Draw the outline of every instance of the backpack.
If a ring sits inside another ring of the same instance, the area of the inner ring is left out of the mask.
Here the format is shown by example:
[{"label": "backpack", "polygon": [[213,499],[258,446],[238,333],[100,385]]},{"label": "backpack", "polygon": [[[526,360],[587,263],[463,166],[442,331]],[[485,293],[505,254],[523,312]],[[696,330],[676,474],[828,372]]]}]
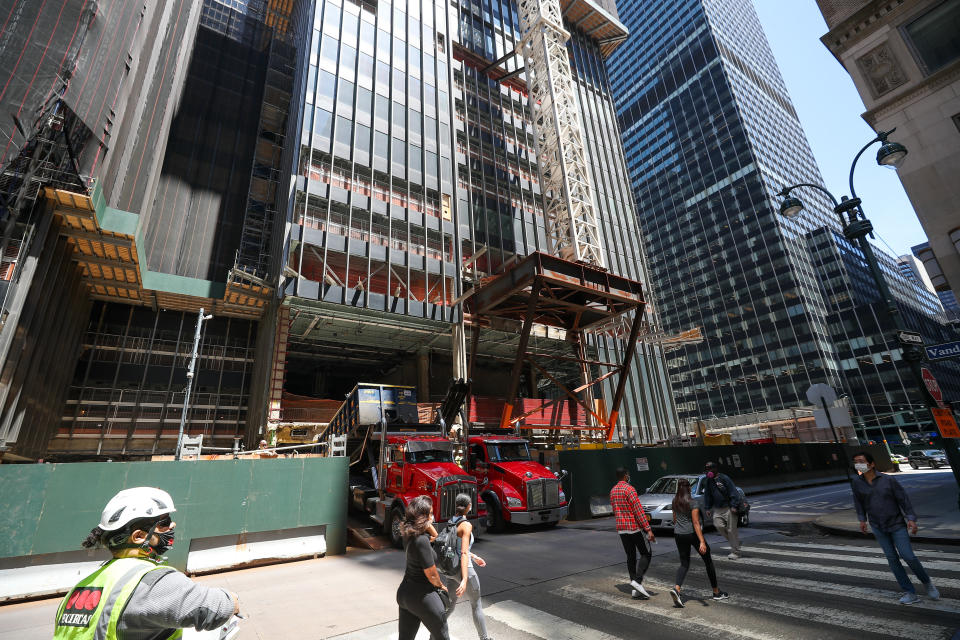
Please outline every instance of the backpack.
[{"label": "backpack", "polygon": [[465,519],[462,515],[450,519],[446,527],[439,534],[432,543],[436,556],[436,566],[442,574],[452,577],[459,577],[461,569],[461,543],[457,533],[458,525]]}]

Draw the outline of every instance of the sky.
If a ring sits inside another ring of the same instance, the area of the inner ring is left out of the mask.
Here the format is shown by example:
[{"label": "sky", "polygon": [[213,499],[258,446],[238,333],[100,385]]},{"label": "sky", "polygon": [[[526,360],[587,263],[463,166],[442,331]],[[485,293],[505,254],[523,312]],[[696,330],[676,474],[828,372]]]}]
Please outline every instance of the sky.
[{"label": "sky", "polygon": [[[759,17],[827,187],[838,198],[849,194],[848,179],[851,162],[856,154],[875,134],[861,117],[865,107],[848,73],[819,39],[828,29],[814,0],[753,0]],[[911,247],[927,240],[895,171],[877,166],[875,159],[878,143],[865,152],[857,164],[854,183],[865,213],[872,222],[878,236],[873,243],[889,253],[909,254]],[[803,189],[794,194],[803,199]],[[897,140],[895,132],[890,139]]]}]

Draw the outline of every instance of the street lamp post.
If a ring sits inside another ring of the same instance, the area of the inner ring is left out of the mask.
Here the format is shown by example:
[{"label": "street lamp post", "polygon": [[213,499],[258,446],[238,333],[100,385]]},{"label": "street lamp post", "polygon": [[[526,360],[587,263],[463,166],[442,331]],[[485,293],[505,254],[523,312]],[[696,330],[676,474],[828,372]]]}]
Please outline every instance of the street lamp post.
[{"label": "street lamp post", "polygon": [[[906,328],[866,235],[872,236],[873,225],[866,217],[855,191],[853,177],[858,160],[867,149],[877,142],[881,143],[876,159],[879,165],[896,169],[907,156],[907,149],[901,144],[889,141],[888,136],[896,130],[881,131],[856,154],[851,165],[849,176],[849,186],[851,197],[843,196],[839,202],[832,193],[820,185],[801,183],[784,188],[778,195],[783,197],[779,213],[790,219],[798,217],[804,208],[799,199],[790,195],[791,191],[799,187],[808,187],[821,191],[829,197],[834,205],[834,211],[839,217],[844,236],[850,241],[858,244],[865,258],[882,300],[898,334]],[[904,360],[908,363],[918,389],[928,410],[938,407],[938,403],[928,390],[923,378],[921,363],[924,357],[922,349],[914,345],[901,345]],[[944,438],[944,446],[959,487],[960,485],[960,452],[954,439]]]},{"label": "street lamp post", "polygon": [[203,322],[212,319],[212,315],[205,315],[205,310],[201,308],[198,315],[191,355],[186,376],[187,378],[187,385],[185,389],[183,409],[182,410],[177,442],[175,453],[175,460],[179,461],[182,457],[183,440],[186,426],[193,380],[195,373],[195,368]]}]

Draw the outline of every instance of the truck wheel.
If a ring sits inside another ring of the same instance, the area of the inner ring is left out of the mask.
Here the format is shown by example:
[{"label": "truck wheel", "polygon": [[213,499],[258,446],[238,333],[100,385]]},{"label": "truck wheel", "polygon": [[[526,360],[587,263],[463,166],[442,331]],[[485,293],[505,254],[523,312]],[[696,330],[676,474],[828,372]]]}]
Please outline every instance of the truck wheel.
[{"label": "truck wheel", "polygon": [[502,533],[505,529],[505,522],[503,517],[500,502],[492,495],[488,497],[484,497],[484,501],[487,506],[487,531],[494,533]]},{"label": "truck wheel", "polygon": [[933,469],[937,469],[940,467],[939,463],[935,462],[932,462],[931,464],[931,468]]},{"label": "truck wheel", "polygon": [[403,549],[403,543],[401,531],[401,525],[404,518],[404,514],[398,507],[391,510],[390,515],[387,521],[388,527],[386,532],[390,539],[393,546],[398,549]]}]

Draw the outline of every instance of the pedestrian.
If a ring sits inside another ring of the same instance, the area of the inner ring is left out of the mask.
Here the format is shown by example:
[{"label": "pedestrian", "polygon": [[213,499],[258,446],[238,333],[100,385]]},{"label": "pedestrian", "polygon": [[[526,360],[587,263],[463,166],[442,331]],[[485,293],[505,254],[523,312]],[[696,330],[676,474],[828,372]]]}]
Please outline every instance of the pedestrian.
[{"label": "pedestrian", "polygon": [[430,544],[433,518],[432,500],[429,496],[421,495],[411,500],[406,509],[405,516],[400,528],[406,554],[406,566],[404,576],[397,590],[396,598],[399,608],[399,640],[414,640],[422,622],[429,631],[431,640],[450,640],[445,613],[449,605],[449,594],[436,566],[433,551]]},{"label": "pedestrian", "polygon": [[610,501],[616,520],[616,528],[627,556],[627,565],[633,597],[642,596],[649,599],[649,594],[642,585],[642,581],[651,561],[651,543],[655,542],[655,537],[635,489],[630,483],[630,477],[626,468],[620,467],[615,472],[617,482],[610,492]]},{"label": "pedestrian", "polygon": [[98,524],[83,543],[84,548],[106,547],[113,557],[78,583],[64,598],[56,612],[54,640],[76,640],[94,638],[125,640],[165,640],[180,637],[182,629],[191,627],[201,631],[213,630],[228,622],[239,610],[238,597],[222,589],[207,587],[193,582],[182,573],[164,564],[163,554],[173,545],[176,524],[170,516],[176,511],[172,498],[166,491],[151,487],[137,487],[120,491],[105,506]]},{"label": "pedestrian", "polygon": [[690,553],[691,547],[695,548],[704,562],[710,584],[713,589],[713,600],[723,600],[730,596],[719,589],[715,569],[710,552],[710,548],[703,535],[702,526],[703,509],[700,501],[692,497],[689,479],[681,478],[678,482],[675,496],[672,502],[672,508],[674,528],[674,537],[680,560],[680,566],[677,571],[675,586],[670,593],[677,606],[684,607],[681,591],[682,585],[690,565]]},{"label": "pedestrian", "polygon": [[704,510],[712,512],[713,522],[716,530],[724,536],[730,544],[731,550],[727,557],[733,560],[741,559],[741,546],[737,531],[739,515],[741,508],[741,499],[738,488],[727,475],[719,471],[716,463],[711,461],[705,464],[706,484],[704,492]]},{"label": "pedestrian", "polygon": [[917,518],[910,500],[901,484],[893,477],[876,471],[874,460],[869,452],[856,453],[853,459],[855,467],[860,475],[853,482],[853,495],[861,531],[866,534],[868,522],[887,559],[889,565],[898,583],[905,593],[898,601],[902,604],[913,604],[920,601],[915,588],[908,577],[900,559],[906,562],[920,581],[925,595],[934,600],[941,598],[939,592],[912,549],[909,536],[918,532]]},{"label": "pedestrian", "polygon": [[471,603],[471,611],[474,624],[480,640],[492,640],[487,633],[485,619],[482,608],[479,580],[474,565],[481,567],[486,566],[486,562],[479,556],[471,552],[474,543],[473,526],[466,517],[472,509],[472,501],[470,496],[466,494],[458,494],[455,499],[456,516],[447,525],[457,527],[457,536],[460,542],[461,573],[459,581],[452,579],[448,586],[448,591],[452,586],[457,598],[451,598],[447,616],[452,612],[457,601],[465,592]]}]

